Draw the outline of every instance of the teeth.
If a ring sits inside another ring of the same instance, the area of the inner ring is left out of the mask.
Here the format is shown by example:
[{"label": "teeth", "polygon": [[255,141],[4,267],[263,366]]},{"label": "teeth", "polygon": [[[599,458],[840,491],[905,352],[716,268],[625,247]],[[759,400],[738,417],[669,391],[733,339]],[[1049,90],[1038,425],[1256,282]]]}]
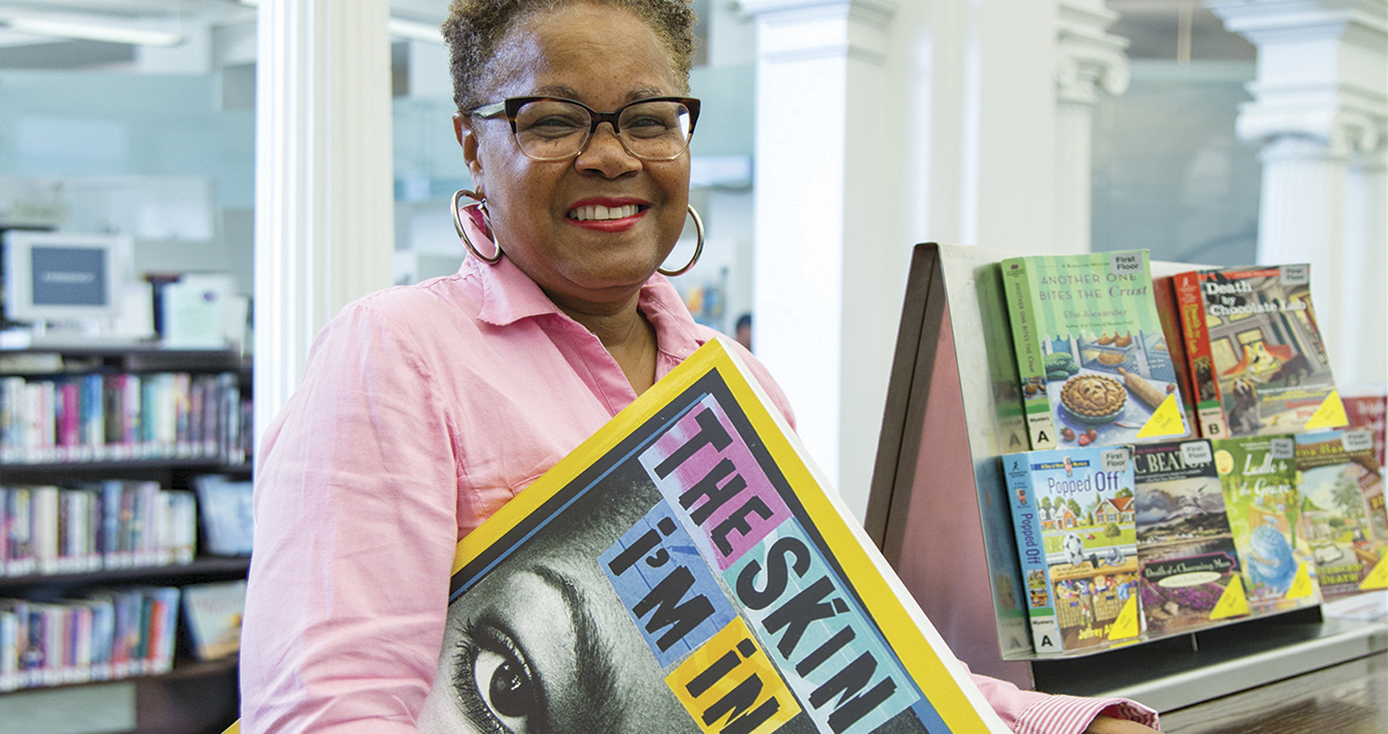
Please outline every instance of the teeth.
[{"label": "teeth", "polygon": [[610,208],[602,205],[588,205],[575,208],[569,212],[569,217],[581,221],[606,220],[615,220],[635,216],[639,210],[637,205],[633,204]]}]

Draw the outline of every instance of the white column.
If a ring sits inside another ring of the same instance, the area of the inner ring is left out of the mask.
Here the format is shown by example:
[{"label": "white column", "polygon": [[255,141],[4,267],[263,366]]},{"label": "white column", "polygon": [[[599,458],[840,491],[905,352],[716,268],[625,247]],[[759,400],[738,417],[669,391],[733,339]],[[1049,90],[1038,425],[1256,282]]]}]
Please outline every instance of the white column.
[{"label": "white column", "polygon": [[1130,79],[1126,54],[1127,40],[1104,32],[1118,18],[1118,14],[1106,9],[1102,0],[1060,0],[1057,40],[1056,199],[1056,232],[1054,253],[1088,253],[1091,248],[1091,180],[1093,112],[1100,91],[1117,96],[1126,91]]},{"label": "white column", "polygon": [[257,64],[257,147],[255,251],[255,424],[258,437],[299,383],[309,345],[317,331],[350,300],[390,284],[393,226],[391,83],[387,0],[259,0]]},{"label": "white column", "polygon": [[[1122,48],[1119,41],[1096,30],[1086,16],[1110,17],[1089,7],[1099,0],[1069,0],[1068,30],[1062,34],[1058,0],[912,0],[741,0],[757,22],[757,75],[755,316],[757,353],[785,388],[799,419],[799,434],[855,513],[865,511],[911,248],[916,243],[934,240],[1040,252],[1056,252],[1059,175],[1058,73],[1061,41],[1074,47],[1076,75],[1119,91],[1126,67],[1095,49]],[[1068,196],[1085,197],[1071,209],[1087,208],[1088,175],[1066,184]],[[1072,152],[1088,141],[1068,129],[1064,134]]]},{"label": "white column", "polygon": [[903,262],[908,246],[882,233],[891,208],[880,194],[892,147],[883,137],[884,76],[885,42],[895,0],[743,0],[742,6],[757,18],[756,237],[754,305],[757,353],[777,377],[797,412],[800,434],[814,458],[857,513],[864,510],[885,392],[885,379],[856,380],[850,375],[878,373],[881,354],[889,355],[896,324],[883,324],[882,314],[900,310],[897,268],[882,266],[883,260]]},{"label": "white column", "polygon": [[1263,146],[1264,171],[1257,257],[1261,263],[1311,262],[1313,299],[1338,383],[1382,382],[1388,378],[1388,302],[1384,287],[1384,250],[1388,248],[1382,162],[1388,134],[1388,0],[1223,0],[1207,3],[1228,28],[1245,36],[1258,47],[1258,78],[1249,88],[1255,99],[1242,108],[1238,122],[1240,138]]}]

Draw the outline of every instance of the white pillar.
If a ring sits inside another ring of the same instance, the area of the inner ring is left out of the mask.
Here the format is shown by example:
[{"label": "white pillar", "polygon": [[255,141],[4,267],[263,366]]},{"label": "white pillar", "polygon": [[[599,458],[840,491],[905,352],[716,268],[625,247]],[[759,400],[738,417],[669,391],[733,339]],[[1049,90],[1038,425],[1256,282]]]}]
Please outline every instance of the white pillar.
[{"label": "white pillar", "polygon": [[1384,288],[1384,250],[1388,249],[1382,160],[1388,139],[1388,0],[1223,0],[1207,3],[1229,29],[1245,36],[1258,47],[1258,78],[1249,87],[1255,99],[1242,108],[1238,122],[1240,138],[1263,146],[1263,183],[1257,259],[1262,263],[1311,262],[1313,299],[1337,380],[1343,384],[1388,381],[1388,300]]},{"label": "white pillar", "polygon": [[391,283],[393,240],[393,195],[390,55],[387,0],[259,0],[257,54],[257,144],[255,252],[255,424],[258,437],[299,383],[308,348],[316,332],[348,301]]},{"label": "white pillar", "polygon": [[[1095,0],[1068,0],[1063,25],[1057,0],[911,0],[741,0],[757,22],[756,242],[754,297],[757,353],[784,387],[798,415],[800,436],[852,510],[865,512],[911,247],[930,240],[1041,252],[1057,252],[1059,187],[1064,186],[1070,212],[1088,211],[1088,168],[1071,160],[1088,152],[1088,136],[1058,123],[1060,46],[1066,43],[1075,77],[1117,93],[1127,81],[1120,40],[1101,32],[1111,18]],[[1065,178],[1056,170],[1063,159],[1070,168]]]},{"label": "white pillar", "polygon": [[1091,248],[1091,185],[1093,112],[1100,91],[1117,96],[1126,91],[1130,79],[1126,54],[1127,40],[1104,32],[1118,18],[1118,14],[1106,9],[1102,0],[1060,0],[1059,7],[1057,78],[1056,147],[1056,232],[1054,252],[1067,254],[1089,252]]},{"label": "white pillar", "polygon": [[883,325],[882,312],[900,312],[900,289],[881,286],[884,275],[893,286],[901,278],[887,262],[903,262],[908,246],[882,233],[891,210],[880,193],[892,148],[883,138],[884,66],[887,30],[896,5],[895,0],[743,0],[743,7],[757,18],[756,240],[754,305],[757,353],[777,377],[797,412],[800,434],[814,458],[858,514],[864,511],[885,392],[885,379],[856,381],[848,375],[878,373],[880,354],[890,355],[895,323]]}]

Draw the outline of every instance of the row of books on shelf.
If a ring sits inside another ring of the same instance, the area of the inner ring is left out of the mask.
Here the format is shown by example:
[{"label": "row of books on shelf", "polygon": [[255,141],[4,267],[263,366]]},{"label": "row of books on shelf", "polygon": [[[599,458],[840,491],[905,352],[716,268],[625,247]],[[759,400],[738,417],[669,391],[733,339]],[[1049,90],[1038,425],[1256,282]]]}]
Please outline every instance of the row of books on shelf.
[{"label": "row of books on shelf", "polygon": [[1197,436],[1207,438],[1285,435],[1347,426],[1349,418],[1336,384],[1311,300],[1308,264],[1200,269],[1154,279],[1146,249],[1065,256],[1026,256],[1002,260],[1001,268],[1019,375],[1020,399],[1032,450],[1101,445],[1119,445]]},{"label": "row of books on shelf", "polygon": [[1116,446],[1091,446],[1013,453],[1001,457],[1011,507],[1025,601],[1037,654],[1087,652],[1200,629],[1238,619],[1294,610],[1370,590],[1388,588],[1388,515],[1385,511],[1382,467],[1375,453],[1372,431],[1339,429],[1277,436],[1185,440]]},{"label": "row of books on shelf", "polygon": [[251,403],[243,397],[236,373],[198,374],[183,372],[130,373],[132,372],[35,377],[15,375],[0,377],[0,463],[14,464],[183,458],[219,458],[231,464],[243,463],[249,455]]},{"label": "row of books on shelf", "polygon": [[241,622],[244,613],[246,581],[242,579],[184,586],[149,586],[90,590],[78,596],[45,602],[0,597],[0,691],[111,680],[170,672],[180,647],[179,623],[186,625],[187,652],[193,659],[207,661],[231,657],[239,651]]},{"label": "row of books on shelf", "polygon": [[108,680],[169,672],[174,660],[180,591],[178,587],[135,587],[122,589],[93,591],[81,597],[46,603],[19,599],[0,599],[0,691]]},{"label": "row of books on shelf", "polygon": [[194,492],[162,489],[157,482],[109,480],[77,488],[62,488],[55,486],[0,486],[0,565],[6,576],[16,577],[40,574],[70,574],[129,568],[190,564],[196,555],[199,517]]}]

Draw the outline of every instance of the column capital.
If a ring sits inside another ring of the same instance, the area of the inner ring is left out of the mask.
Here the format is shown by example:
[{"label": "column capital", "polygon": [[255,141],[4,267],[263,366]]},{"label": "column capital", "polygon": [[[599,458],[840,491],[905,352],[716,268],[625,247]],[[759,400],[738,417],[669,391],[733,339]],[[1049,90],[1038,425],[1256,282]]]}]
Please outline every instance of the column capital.
[{"label": "column capital", "polygon": [[768,60],[790,60],[811,58],[848,57],[882,65],[886,59],[887,30],[898,6],[897,0],[739,0],[741,10],[756,17],[761,29],[758,38],[758,55]]},{"label": "column capital", "polygon": [[1258,47],[1258,79],[1247,87],[1255,99],[1242,108],[1237,125],[1240,138],[1247,142],[1268,145],[1292,138],[1299,142],[1277,145],[1279,149],[1305,154],[1308,144],[1320,144],[1323,155],[1340,158],[1377,152],[1388,136],[1388,0],[1207,0],[1206,5],[1225,22],[1225,27],[1246,37]]},{"label": "column capital", "polygon": [[1106,33],[1107,28],[1118,18],[1118,14],[1108,9],[1098,0],[1061,0],[1058,5],[1056,77],[1059,99],[1063,103],[1094,105],[1099,88],[1111,95],[1122,95],[1126,90],[1130,80],[1129,64],[1125,52],[1128,45],[1128,39]]}]

